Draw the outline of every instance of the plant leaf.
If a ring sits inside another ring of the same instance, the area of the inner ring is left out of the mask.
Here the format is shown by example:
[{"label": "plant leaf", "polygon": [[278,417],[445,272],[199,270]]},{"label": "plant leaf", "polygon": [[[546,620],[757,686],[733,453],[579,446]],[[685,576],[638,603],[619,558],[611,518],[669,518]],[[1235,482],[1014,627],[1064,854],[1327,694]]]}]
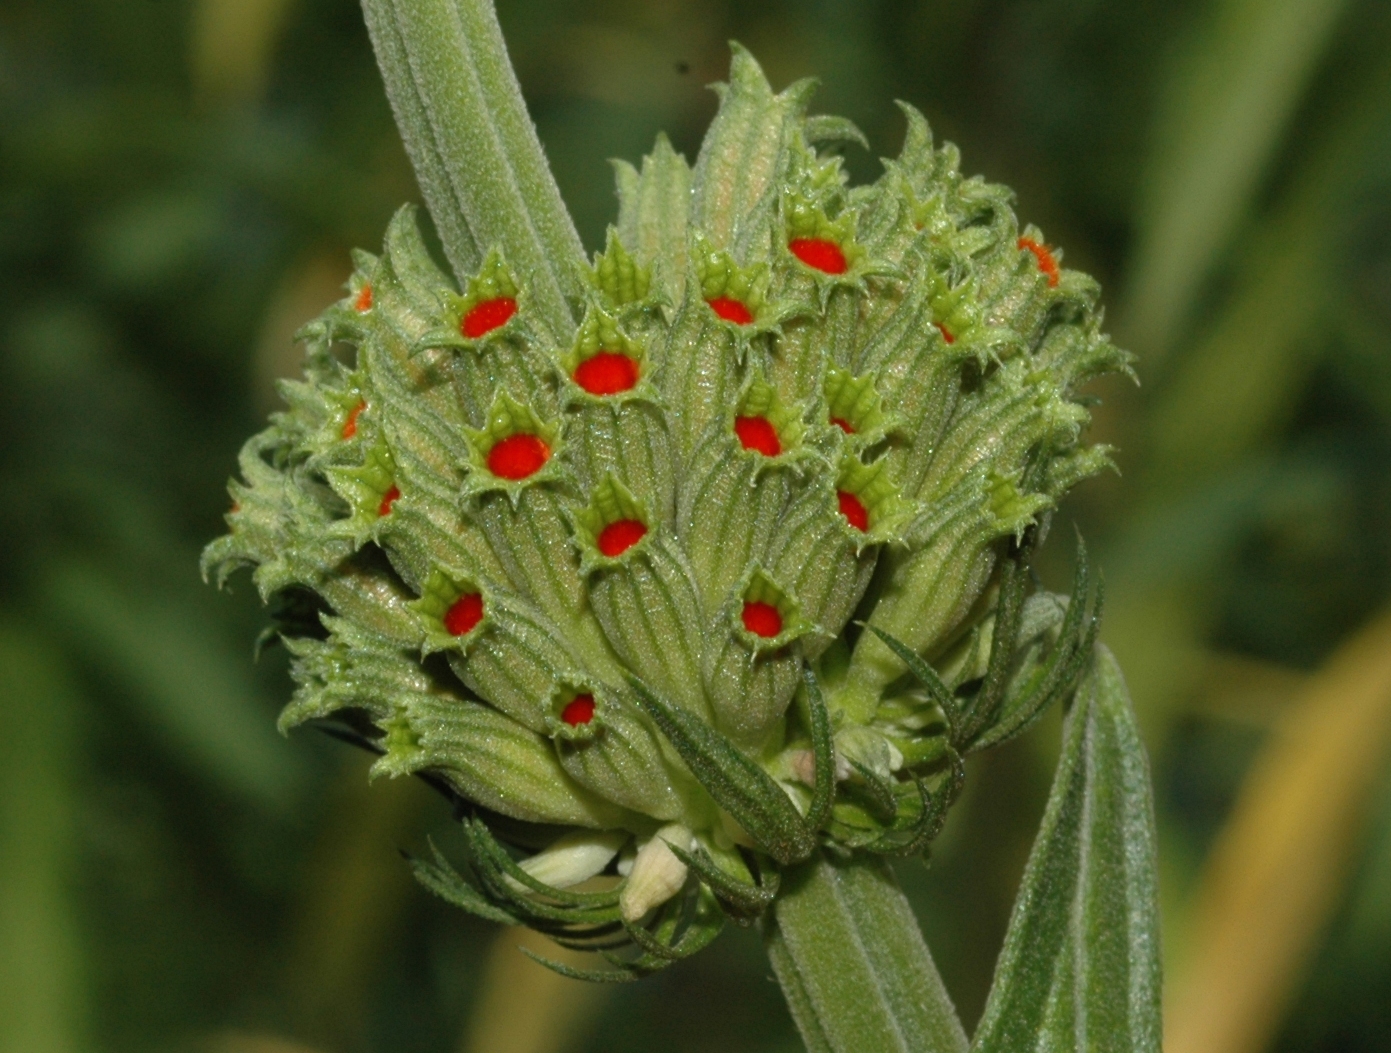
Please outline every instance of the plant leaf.
[{"label": "plant leaf", "polygon": [[927,662],[901,641],[873,624],[865,623],[865,627],[877,635],[904,663],[942,712],[948,726],[953,732],[959,715],[959,706],[950,689],[945,686],[935,671]]},{"label": "plant leaf", "polygon": [[742,916],[755,917],[768,907],[775,896],[780,884],[780,878],[776,871],[763,876],[764,880],[758,884],[747,883],[723,871],[702,847],[697,846],[689,852],[668,841],[668,846],[674,855],[704,881],[727,912],[732,911]]},{"label": "plant leaf", "polygon": [[1115,1053],[1160,1053],[1160,979],[1155,840],[1147,764],[1119,668],[1108,650],[1099,645],[1064,725],[1063,747],[1045,815],[1027,866],[982,1020],[971,1048],[982,1053],[1070,1050]]},{"label": "plant leaf", "polygon": [[421,885],[449,903],[485,920],[513,925],[521,924],[520,919],[511,913],[495,905],[464,879],[449,863],[436,847],[431,843],[434,858],[433,862],[407,855],[406,859],[414,875]]}]

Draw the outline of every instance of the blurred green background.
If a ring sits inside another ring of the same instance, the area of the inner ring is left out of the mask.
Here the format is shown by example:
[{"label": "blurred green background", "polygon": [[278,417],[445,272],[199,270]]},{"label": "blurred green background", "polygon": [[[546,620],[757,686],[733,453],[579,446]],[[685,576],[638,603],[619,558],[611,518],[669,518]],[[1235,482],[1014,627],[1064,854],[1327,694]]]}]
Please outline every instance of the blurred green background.
[{"label": "blurred green background", "polygon": [[[449,832],[447,807],[420,784],[365,784],[366,757],[310,731],[279,740],[272,719],[290,691],[282,652],[251,653],[265,617],[247,580],[220,596],[197,579],[198,549],[219,532],[236,450],[275,405],[274,380],[298,370],[292,332],[338,294],[352,246],[375,248],[395,206],[417,195],[353,0],[5,0],[0,15],[0,1053],[203,1049],[226,1053],[788,1051],[800,1048],[754,932],[729,930],[710,950],[646,982],[610,990],[549,978],[491,930],[414,888],[397,853]],[[1016,188],[1020,213],[1105,285],[1112,333],[1140,356],[1141,385],[1100,388],[1095,437],[1118,445],[1122,474],[1085,483],[1060,516],[1080,525],[1107,571],[1107,638],[1127,668],[1153,763],[1161,839],[1172,1053],[1391,1051],[1391,637],[1379,615],[1391,600],[1391,5],[1382,0],[774,0],[499,0],[500,17],[540,133],[587,246],[597,248],[615,207],[608,157],[639,158],[662,128],[693,158],[735,37],[754,50],[777,87],[811,73],[824,82],[815,109],[854,118],[874,146],[846,157],[861,180],[898,149],[904,121],[890,100],[909,99],[963,152],[965,169]],[[900,869],[967,1023],[978,1016],[1056,755],[1056,722],[981,760],[930,865]],[[1068,582],[1069,545],[1055,540],[1040,572],[1056,588]]]}]

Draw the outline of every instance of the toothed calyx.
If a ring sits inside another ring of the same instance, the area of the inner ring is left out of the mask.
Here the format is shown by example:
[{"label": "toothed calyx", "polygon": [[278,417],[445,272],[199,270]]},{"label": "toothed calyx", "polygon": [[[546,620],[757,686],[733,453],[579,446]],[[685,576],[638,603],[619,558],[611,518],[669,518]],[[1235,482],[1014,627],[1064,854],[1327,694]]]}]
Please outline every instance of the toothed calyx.
[{"label": "toothed calyx", "polygon": [[412,863],[422,882],[467,910],[608,953],[607,980],[649,974],[709,943],[727,916],[747,923],[778,895],[778,871],[817,852],[923,853],[962,786],[962,757],[1015,735],[1072,691],[1095,635],[1101,596],[1081,550],[1071,599],[1036,592],[1029,567],[1044,521],[1071,486],[1109,465],[1108,449],[1084,443],[1089,415],[1080,385],[1130,364],[1101,331],[1097,289],[1036,228],[1019,226],[1006,189],[960,173],[956,148],[934,145],[925,119],[910,107],[904,148],[875,183],[852,189],[831,144],[859,141],[848,121],[807,115],[808,81],[774,94],[752,56],[738,48],[716,119],[693,167],[662,138],[640,168],[618,163],[619,216],[600,255],[552,262],[576,280],[565,332],[497,247],[482,246],[458,285],[431,260],[409,207],[392,220],[381,257],[358,252],[346,296],[303,330],[305,378],[281,386],[288,406],[243,448],[227,533],[204,552],[204,572],[218,581],[249,566],[291,655],[296,690],[281,725],[328,719],[378,753],[374,774],[421,774],[452,795],[464,820],[465,874],[440,858]]},{"label": "toothed calyx", "polygon": [[444,301],[451,315],[456,318],[459,335],[467,341],[477,341],[503,328],[517,312],[520,289],[507,267],[500,252],[495,250],[488,256],[479,272],[469,280],[464,296],[446,294]]},{"label": "toothed calyx", "polygon": [[465,483],[465,493],[471,496],[498,491],[504,491],[515,500],[521,489],[539,482],[560,479],[563,471],[552,461],[561,437],[559,427],[540,418],[530,405],[519,401],[505,391],[498,391],[484,429],[464,429],[471,455],[471,471]]},{"label": "toothed calyx", "polygon": [[652,276],[650,268],[639,265],[621,242],[615,229],[611,227],[608,232],[605,252],[596,255],[593,266],[589,272],[592,283],[609,309],[624,313],[651,305]]},{"label": "toothed calyx", "polygon": [[576,538],[581,548],[585,569],[609,565],[637,547],[647,536],[651,528],[649,515],[646,509],[618,479],[609,474],[592,492],[589,504],[575,516]]},{"label": "toothed calyx", "polygon": [[643,378],[646,357],[642,345],[623,332],[615,318],[600,308],[591,308],[580,327],[572,348],[560,360],[561,369],[577,390],[591,397],[601,399],[632,392]]}]

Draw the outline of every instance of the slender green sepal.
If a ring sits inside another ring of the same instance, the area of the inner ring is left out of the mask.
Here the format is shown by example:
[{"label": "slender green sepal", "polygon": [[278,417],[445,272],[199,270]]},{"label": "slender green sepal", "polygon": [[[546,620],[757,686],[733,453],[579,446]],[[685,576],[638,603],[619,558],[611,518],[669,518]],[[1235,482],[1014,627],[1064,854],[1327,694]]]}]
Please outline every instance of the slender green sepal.
[{"label": "slender green sepal", "polygon": [[764,876],[764,880],[757,884],[743,881],[730,874],[713,860],[700,845],[688,852],[673,843],[670,850],[708,886],[726,910],[734,913],[736,917],[751,918],[759,915],[773,902],[781,881],[775,871]]},{"label": "slender green sepal", "polygon": [[629,679],[643,706],[711,797],[733,817],[759,846],[780,863],[792,863],[810,856],[816,845],[814,833],[776,782],[761,768],[711,726],[684,709],[666,703],[635,677]]},{"label": "slender green sepal", "polygon": [[875,633],[900,659],[927,692],[929,696],[942,712],[950,727],[954,726],[959,717],[957,701],[933,668],[923,659],[895,637],[877,626],[869,624],[865,627]]},{"label": "slender green sepal", "polygon": [[814,832],[822,827],[830,813],[835,794],[835,762],[830,717],[815,673],[809,664],[803,670],[813,754],[814,783],[812,800],[806,815],[807,824]]},{"label": "slender green sepal", "polygon": [[994,722],[1005,699],[1011,667],[1014,661],[1023,609],[1029,586],[1029,561],[1035,533],[1031,528],[1022,544],[1012,545],[1009,555],[1002,563],[991,650],[985,679],[980,689],[964,708],[961,721],[960,735],[964,741],[970,741]]},{"label": "slender green sepal", "polygon": [[430,846],[435,857],[432,862],[410,856],[406,857],[414,876],[420,884],[447,902],[485,920],[510,925],[522,924],[520,918],[494,904],[460,876],[432,841]]},{"label": "slender green sepal", "polygon": [[581,969],[561,963],[537,953],[526,947],[518,947],[521,953],[543,967],[562,976],[573,979],[596,983],[626,983],[642,979],[645,973],[623,968],[605,969]]},{"label": "slender green sepal", "polygon": [[978,752],[1009,740],[1027,730],[1042,713],[1054,703],[1070,697],[1089,664],[1099,630],[1105,590],[1101,581],[1092,582],[1085,548],[1080,539],[1072,593],[1057,638],[1046,659],[1026,677],[1016,675],[997,719],[963,747],[970,752]]},{"label": "slender green sepal", "polygon": [[855,759],[849,759],[849,766],[859,776],[858,780],[850,782],[850,788],[859,790],[862,798],[869,806],[872,811],[881,817],[890,820],[895,818],[899,810],[894,781],[878,774],[870,767]]}]

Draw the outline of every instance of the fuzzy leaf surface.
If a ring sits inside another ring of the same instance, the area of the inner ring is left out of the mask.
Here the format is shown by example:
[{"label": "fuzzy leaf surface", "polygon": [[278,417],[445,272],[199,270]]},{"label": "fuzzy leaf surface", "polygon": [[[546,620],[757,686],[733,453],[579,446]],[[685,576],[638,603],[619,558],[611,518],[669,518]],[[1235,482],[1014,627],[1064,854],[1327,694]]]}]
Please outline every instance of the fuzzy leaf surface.
[{"label": "fuzzy leaf surface", "polygon": [[1063,748],[1044,818],[1024,875],[983,1018],[971,1047],[973,1053],[1093,1053],[1157,1053],[1160,1049],[1160,974],[1155,837],[1147,763],[1120,670],[1110,652],[1099,645],[1065,722]]}]

